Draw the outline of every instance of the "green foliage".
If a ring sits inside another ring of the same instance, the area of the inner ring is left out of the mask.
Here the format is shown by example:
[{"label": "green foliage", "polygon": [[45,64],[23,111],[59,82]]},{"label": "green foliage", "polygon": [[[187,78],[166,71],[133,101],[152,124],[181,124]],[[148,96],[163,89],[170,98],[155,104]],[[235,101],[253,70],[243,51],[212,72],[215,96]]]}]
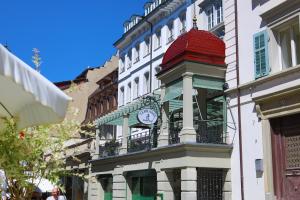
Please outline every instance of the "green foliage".
[{"label": "green foliage", "polygon": [[55,184],[58,184],[60,176],[65,173],[65,164],[63,156],[64,142],[72,137],[72,134],[74,134],[80,130],[80,124],[74,121],[68,121],[66,120],[60,124],[32,127],[20,132],[17,129],[16,122],[12,119],[5,119],[5,127],[0,129],[0,169],[4,170],[6,176],[8,187],[8,192],[12,195],[12,199],[19,200],[27,200],[31,199],[32,192],[35,190],[34,183],[42,178],[48,179]]}]

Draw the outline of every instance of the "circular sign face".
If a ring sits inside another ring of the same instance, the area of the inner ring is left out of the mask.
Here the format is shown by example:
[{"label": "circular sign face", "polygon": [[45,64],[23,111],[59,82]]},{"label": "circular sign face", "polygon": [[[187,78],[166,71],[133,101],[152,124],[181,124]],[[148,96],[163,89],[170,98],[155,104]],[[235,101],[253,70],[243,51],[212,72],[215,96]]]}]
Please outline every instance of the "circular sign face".
[{"label": "circular sign face", "polygon": [[147,125],[154,124],[157,120],[158,116],[157,118],[157,113],[151,109],[143,109],[139,111],[137,117],[140,122]]}]

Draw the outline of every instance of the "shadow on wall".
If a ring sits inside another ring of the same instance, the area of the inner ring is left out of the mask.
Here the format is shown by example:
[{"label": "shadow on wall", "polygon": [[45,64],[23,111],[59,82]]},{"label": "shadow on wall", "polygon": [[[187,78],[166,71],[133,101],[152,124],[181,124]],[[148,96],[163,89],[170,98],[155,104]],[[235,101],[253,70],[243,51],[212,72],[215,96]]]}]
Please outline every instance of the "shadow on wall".
[{"label": "shadow on wall", "polygon": [[252,0],[252,10],[254,10],[257,6],[262,5],[271,0]]}]

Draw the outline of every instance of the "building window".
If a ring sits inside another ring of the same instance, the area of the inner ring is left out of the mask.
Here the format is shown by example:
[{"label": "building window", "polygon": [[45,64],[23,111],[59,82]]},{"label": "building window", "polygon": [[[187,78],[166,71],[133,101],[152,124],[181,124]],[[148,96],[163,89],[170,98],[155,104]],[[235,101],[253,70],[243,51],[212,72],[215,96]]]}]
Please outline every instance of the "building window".
[{"label": "building window", "polygon": [[129,50],[127,56],[127,69],[131,68],[132,64],[131,62],[132,56],[132,52],[133,51]]},{"label": "building window", "polygon": [[133,94],[133,98],[136,99],[139,95],[139,78],[137,78],[139,77],[135,78],[134,83]]},{"label": "building window", "polygon": [[215,7],[216,11],[216,24],[218,24],[222,22],[223,22],[223,8],[222,1],[218,2],[220,3],[217,3]]},{"label": "building window", "polygon": [[127,89],[127,103],[131,102],[131,83],[129,83]]},{"label": "building window", "polygon": [[120,94],[119,99],[121,107],[123,104],[124,106],[124,87],[121,87],[120,90]]},{"label": "building window", "polygon": [[186,32],[186,15],[187,14],[183,13],[180,15],[180,27],[181,25],[180,30],[180,34],[182,34]]},{"label": "building window", "polygon": [[125,58],[123,57],[121,57],[119,61],[119,70],[120,74],[124,72],[125,70]]},{"label": "building window", "polygon": [[214,17],[213,6],[212,6],[208,8],[207,11],[207,16],[208,30],[210,30],[213,26],[214,28]]},{"label": "building window", "polygon": [[168,26],[167,43],[168,43],[172,42],[174,39],[174,25],[172,20],[170,23],[169,21],[167,28]]},{"label": "building window", "polygon": [[275,35],[277,42],[279,56],[278,56],[281,69],[285,69],[300,64],[300,38],[299,23],[298,19],[296,20],[292,20],[283,24],[273,30],[275,30]]},{"label": "building window", "polygon": [[[155,84],[154,88],[157,89],[161,88],[160,87],[160,83],[161,84],[159,79],[158,78],[157,79],[155,75],[154,80],[155,78],[154,84]],[[155,68],[155,74],[159,73],[160,71],[160,67],[158,66],[156,67]]]},{"label": "building window", "polygon": [[144,54],[146,56],[150,54],[150,37],[147,37],[145,40],[145,48],[144,51],[145,49]]},{"label": "building window", "polygon": [[155,49],[157,49],[161,47],[161,30],[159,30],[155,33],[154,37],[155,35]]},{"label": "building window", "polygon": [[144,94],[148,94],[150,91],[150,83],[149,72],[146,72],[144,75]]},{"label": "building window", "polygon": [[205,10],[204,8],[207,18],[207,26],[209,31],[211,29],[223,22],[223,7],[222,0],[218,0],[216,1],[212,1],[214,2],[207,4]]},{"label": "building window", "polygon": [[140,51],[139,44],[137,44],[134,49],[134,63],[138,62],[140,59]]}]

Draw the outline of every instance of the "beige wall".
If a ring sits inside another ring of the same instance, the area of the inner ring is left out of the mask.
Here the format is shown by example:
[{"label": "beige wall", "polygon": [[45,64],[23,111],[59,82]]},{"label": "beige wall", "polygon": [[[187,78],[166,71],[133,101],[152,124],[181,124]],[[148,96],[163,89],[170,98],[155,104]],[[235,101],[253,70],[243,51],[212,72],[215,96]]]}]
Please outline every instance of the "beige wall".
[{"label": "beige wall", "polygon": [[[113,71],[118,68],[118,58],[119,57],[113,56],[110,61],[106,62],[103,67],[88,70],[86,77],[88,81],[89,82],[84,82],[80,84],[73,84],[73,86],[68,89],[64,90],[69,96],[73,98],[73,100],[70,104],[70,109],[67,114],[66,117],[68,119],[74,119],[81,123],[84,121],[87,109],[88,98],[98,87],[97,82],[104,77]],[[75,115],[74,116],[74,111],[75,111],[78,110],[77,114]]]}]

